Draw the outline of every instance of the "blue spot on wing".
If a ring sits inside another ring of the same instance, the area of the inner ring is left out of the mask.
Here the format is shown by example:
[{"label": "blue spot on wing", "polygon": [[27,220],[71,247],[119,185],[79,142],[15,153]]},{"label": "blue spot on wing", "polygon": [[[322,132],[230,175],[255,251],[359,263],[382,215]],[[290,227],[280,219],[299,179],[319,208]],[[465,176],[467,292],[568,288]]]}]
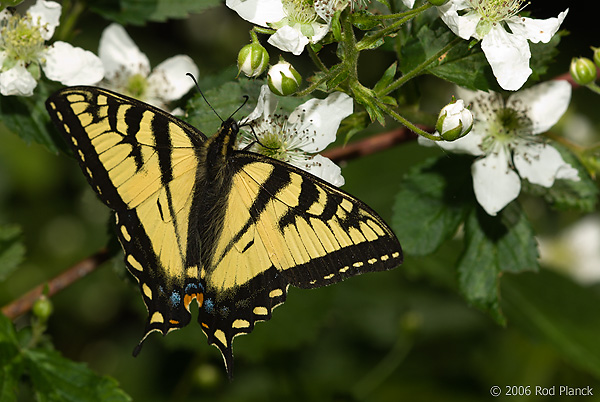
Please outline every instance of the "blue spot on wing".
[{"label": "blue spot on wing", "polygon": [[214,311],[214,303],[212,299],[208,298],[204,300],[203,306],[208,313],[212,314]]},{"label": "blue spot on wing", "polygon": [[179,305],[181,301],[181,297],[179,293],[177,291],[173,291],[170,298],[171,305],[175,307]]}]

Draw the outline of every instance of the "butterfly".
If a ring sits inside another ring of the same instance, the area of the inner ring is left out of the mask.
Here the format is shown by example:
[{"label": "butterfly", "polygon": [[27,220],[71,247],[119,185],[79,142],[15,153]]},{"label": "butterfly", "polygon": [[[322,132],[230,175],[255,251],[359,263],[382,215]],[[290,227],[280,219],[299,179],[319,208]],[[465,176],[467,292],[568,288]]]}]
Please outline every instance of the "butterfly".
[{"label": "butterfly", "polygon": [[194,300],[199,306],[198,320],[210,343],[221,351],[229,377],[233,370],[232,338],[252,331],[256,322],[270,320],[274,308],[286,300],[288,287],[313,288],[328,285],[365,272],[388,270],[402,264],[403,254],[397,237],[377,213],[359,200],[321,179],[284,162],[234,147],[239,125],[232,117],[223,122],[218,132],[209,138],[193,126],[155,107],[111,91],[94,87],[66,87],[48,98],[45,104],[53,122],[69,144],[86,178],[101,200],[114,211],[117,235],[125,254],[125,265],[138,282],[148,313],[144,335],[134,351],[137,356],[146,337],[155,330],[164,334],[186,326],[191,320],[190,305]]}]

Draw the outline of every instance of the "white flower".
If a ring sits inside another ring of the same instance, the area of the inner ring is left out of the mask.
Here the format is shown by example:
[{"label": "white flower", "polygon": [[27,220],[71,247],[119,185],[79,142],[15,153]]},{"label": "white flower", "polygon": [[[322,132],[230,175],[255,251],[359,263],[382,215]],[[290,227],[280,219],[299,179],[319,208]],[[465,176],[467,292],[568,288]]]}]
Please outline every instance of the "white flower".
[{"label": "white flower", "polygon": [[161,63],[151,72],[150,63],[146,55],[140,51],[121,25],[114,23],[103,30],[99,46],[99,55],[106,71],[105,79],[100,83],[104,87],[128,95],[166,110],[166,103],[179,99],[193,87],[193,82],[186,74],[198,75],[198,68],[189,56],[179,55],[170,58]]},{"label": "white flower", "polygon": [[284,51],[290,52],[296,55],[300,55],[307,44],[319,42],[329,31],[331,21],[326,12],[322,14],[317,12],[319,4],[313,4],[307,0],[226,0],[226,5],[235,11],[244,19],[256,25],[273,28],[277,30],[268,40],[270,44]]},{"label": "white flower", "polygon": [[51,46],[47,47],[45,42],[50,39],[59,23],[61,11],[61,4],[51,1],[38,0],[34,5],[29,8],[25,16],[12,15],[5,10],[0,13],[0,93],[5,96],[14,95],[31,96],[41,75],[41,69],[49,79],[59,81],[65,85],[93,85],[102,79],[104,72],[100,59],[91,52],[73,46],[65,42],[57,41]]},{"label": "white flower", "polygon": [[500,86],[507,90],[518,90],[525,83],[532,72],[529,66],[531,54],[527,41],[548,43],[559,28],[567,14],[568,9],[560,13],[557,17],[543,20],[521,17],[517,14],[528,4],[521,0],[452,0],[439,7],[441,18],[456,35],[466,40],[473,38],[481,41],[482,49]]},{"label": "white flower", "polygon": [[574,277],[574,279],[583,285],[588,285],[600,282],[600,215],[596,214],[592,214],[587,216],[573,224],[557,236],[549,237],[542,237],[538,238],[540,255],[540,259],[543,264],[558,268]]},{"label": "white flower", "polygon": [[[471,131],[468,135],[453,142],[438,142],[439,146],[446,150],[481,156],[472,165],[473,182],[475,195],[479,203],[489,215],[495,215],[519,195],[521,187],[521,179],[526,179],[531,183],[550,188],[556,179],[579,180],[577,170],[563,160],[559,153],[555,148],[541,140],[537,135],[546,131],[556,123],[567,109],[571,94],[571,85],[565,81],[550,81],[512,94],[505,102],[500,94],[470,91],[458,88],[459,96],[467,102],[472,102],[473,106],[474,123]],[[434,142],[419,137],[419,144],[431,146]]]},{"label": "white flower", "polygon": [[344,185],[344,179],[341,173],[341,169],[330,160],[320,155],[309,155],[320,152],[328,145],[335,140],[338,128],[342,120],[353,112],[353,101],[348,95],[338,92],[331,94],[324,100],[312,99],[297,107],[288,117],[277,113],[277,97],[263,84],[255,110],[246,118],[239,123],[242,128],[246,125],[252,128],[244,132],[239,137],[238,149],[245,149],[252,143],[251,150],[278,159],[296,166],[321,178],[336,186]]}]

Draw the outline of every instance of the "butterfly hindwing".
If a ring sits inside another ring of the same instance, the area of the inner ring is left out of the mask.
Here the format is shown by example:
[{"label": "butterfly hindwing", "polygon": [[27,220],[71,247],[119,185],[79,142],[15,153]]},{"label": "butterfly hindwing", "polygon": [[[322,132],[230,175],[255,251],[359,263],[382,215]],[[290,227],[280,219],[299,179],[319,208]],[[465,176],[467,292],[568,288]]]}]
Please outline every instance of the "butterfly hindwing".
[{"label": "butterfly hindwing", "polygon": [[228,161],[233,173],[220,237],[216,240],[205,278],[207,293],[216,295],[208,299],[215,311],[205,317],[202,312],[199,318],[209,341],[221,349],[227,364],[231,365],[231,345],[234,335],[251,332],[255,322],[270,319],[274,307],[284,302],[289,285],[305,288],[312,288],[332,284],[348,277],[367,272],[391,269],[402,263],[402,250],[393,232],[373,210],[357,199],[324,181],[288,164],[249,152],[235,152]]},{"label": "butterfly hindwing", "polygon": [[399,242],[387,224],[367,205],[323,180],[283,162],[250,152],[233,150],[239,126],[230,118],[215,135],[207,139],[201,132],[184,122],[154,107],[113,92],[93,87],[74,87],[61,90],[48,99],[47,108],[54,122],[67,140],[88,180],[102,201],[115,211],[117,234],[125,252],[125,263],[137,280],[149,314],[144,336],[133,354],[138,353],[149,332],[158,331],[164,334],[187,325],[191,319],[189,305],[194,299],[200,305],[198,320],[210,343],[219,348],[231,377],[233,362],[232,342],[235,336],[251,332],[256,322],[270,320],[274,308],[285,301],[289,285],[308,289],[328,285],[360,273],[390,269],[402,263],[402,252]]}]

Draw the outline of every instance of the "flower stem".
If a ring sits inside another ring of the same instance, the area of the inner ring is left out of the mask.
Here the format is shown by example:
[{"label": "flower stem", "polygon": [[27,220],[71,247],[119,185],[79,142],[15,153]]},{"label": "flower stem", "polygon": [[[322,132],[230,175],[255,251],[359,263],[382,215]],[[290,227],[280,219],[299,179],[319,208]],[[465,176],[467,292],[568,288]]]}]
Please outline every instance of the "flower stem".
[{"label": "flower stem", "polygon": [[432,64],[445,54],[461,40],[462,38],[456,37],[439,51],[427,59],[417,66],[411,71],[405,74],[389,85],[378,92],[377,96],[384,96],[397,89],[413,78],[420,74]]},{"label": "flower stem", "polygon": [[373,43],[374,43],[386,36],[400,29],[402,25],[413,18],[420,13],[431,7],[431,3],[427,3],[422,6],[410,12],[404,13],[402,14],[406,14],[404,17],[385,28],[379,31],[373,35],[366,37],[360,41],[356,45],[356,49],[359,51],[367,49],[371,47]]},{"label": "flower stem", "polygon": [[254,26],[251,31],[263,34],[267,34],[271,35],[277,32],[275,31],[277,30],[255,26]]},{"label": "flower stem", "polygon": [[329,70],[321,60],[318,55],[311,46],[307,46],[309,56],[313,62],[320,70],[324,72],[328,72]]},{"label": "flower stem", "polygon": [[69,1],[64,1],[62,7],[63,10],[68,10],[68,12],[63,14],[63,19],[58,27],[57,31],[53,37],[53,40],[69,41],[73,34],[74,28],[80,16],[85,9],[85,3],[78,1],[73,2]]},{"label": "flower stem", "polygon": [[403,18],[416,15],[425,10],[431,7],[431,3],[426,3],[425,5],[416,9],[412,9],[408,11],[399,13],[391,14],[372,15],[368,17],[375,20],[395,19],[398,18]]},{"label": "flower stem", "polygon": [[586,87],[595,93],[600,95],[600,86],[599,86],[593,82],[591,83],[586,85]]},{"label": "flower stem", "polygon": [[441,141],[442,138],[427,132],[421,129],[409,121],[394,110],[388,105],[379,101],[378,100],[377,104],[380,109],[405,126],[415,133],[433,141]]}]

